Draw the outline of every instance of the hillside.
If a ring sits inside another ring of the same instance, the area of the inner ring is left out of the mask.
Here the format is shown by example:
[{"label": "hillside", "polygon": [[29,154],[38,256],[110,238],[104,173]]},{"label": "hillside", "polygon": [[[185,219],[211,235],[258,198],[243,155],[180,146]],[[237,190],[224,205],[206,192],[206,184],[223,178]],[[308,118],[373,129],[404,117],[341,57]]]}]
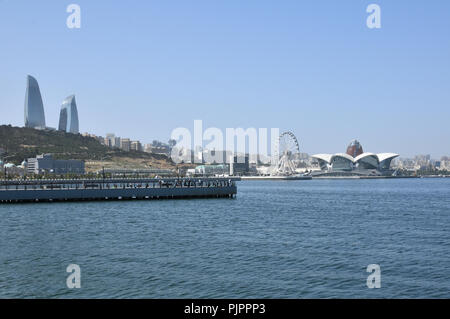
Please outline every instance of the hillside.
[{"label": "hillside", "polygon": [[175,167],[172,161],[164,155],[152,154],[133,151],[127,152],[117,149],[111,149],[103,145],[94,138],[90,137],[86,137],[79,134],[72,134],[59,131],[45,131],[26,128],[14,127],[4,125],[0,127],[0,148],[5,152],[2,156],[5,162],[11,162],[19,165],[23,160],[44,153],[52,153],[56,159],[76,159],[85,161],[87,170],[93,170],[103,166],[114,168],[173,168]]}]

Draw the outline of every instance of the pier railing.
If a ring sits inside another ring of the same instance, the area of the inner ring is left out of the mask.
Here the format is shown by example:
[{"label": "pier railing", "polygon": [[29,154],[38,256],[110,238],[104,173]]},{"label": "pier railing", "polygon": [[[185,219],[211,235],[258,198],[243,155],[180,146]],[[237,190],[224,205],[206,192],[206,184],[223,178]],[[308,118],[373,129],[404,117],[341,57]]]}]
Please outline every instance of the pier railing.
[{"label": "pier railing", "polygon": [[182,187],[220,187],[234,185],[235,182],[241,179],[234,177],[232,178],[109,178],[105,179],[101,178],[77,179],[27,179],[5,180],[0,180],[0,190],[31,189],[46,189],[69,188],[118,188],[143,188]]}]

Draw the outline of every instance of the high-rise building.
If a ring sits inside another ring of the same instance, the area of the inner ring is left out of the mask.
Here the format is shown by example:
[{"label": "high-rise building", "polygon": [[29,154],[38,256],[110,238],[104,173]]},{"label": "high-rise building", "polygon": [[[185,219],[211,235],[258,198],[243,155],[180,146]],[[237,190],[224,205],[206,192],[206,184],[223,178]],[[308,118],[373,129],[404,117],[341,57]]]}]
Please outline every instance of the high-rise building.
[{"label": "high-rise building", "polygon": [[142,151],[142,144],[138,141],[132,141],[131,144],[130,149],[134,151]]},{"label": "high-rise building", "polygon": [[105,136],[104,145],[110,148],[112,148],[112,144],[111,139],[110,140],[107,136],[106,138]]},{"label": "high-rise building", "polygon": [[66,98],[63,102],[61,107],[59,123],[59,130],[64,131],[68,133],[79,134],[79,125],[78,114],[75,97],[74,95],[73,95]]},{"label": "high-rise building", "polygon": [[45,119],[44,109],[41,95],[38,83],[36,79],[28,74],[27,81],[26,92],[24,110],[24,117],[25,127],[34,128],[45,128],[46,124]]},{"label": "high-rise building", "polygon": [[115,137],[114,139],[114,143],[113,147],[118,148],[120,148],[121,144],[121,138],[119,137]]},{"label": "high-rise building", "polygon": [[115,146],[115,134],[111,133],[107,133],[105,139],[105,145],[111,148]]},{"label": "high-rise building", "polygon": [[151,153],[152,153],[152,151],[153,145],[151,144],[145,144],[144,148],[144,152]]},{"label": "high-rise building", "polygon": [[128,152],[129,152],[131,147],[131,143],[129,138],[122,138],[121,140],[121,144],[120,148],[125,151]]}]

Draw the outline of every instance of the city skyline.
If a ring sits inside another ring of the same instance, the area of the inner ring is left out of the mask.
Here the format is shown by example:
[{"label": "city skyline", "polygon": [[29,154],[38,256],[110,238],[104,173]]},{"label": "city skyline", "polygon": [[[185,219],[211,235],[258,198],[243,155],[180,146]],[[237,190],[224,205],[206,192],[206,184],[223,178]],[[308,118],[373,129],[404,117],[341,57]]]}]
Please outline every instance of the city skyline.
[{"label": "city skyline", "polygon": [[[359,163],[360,158],[364,163],[368,160],[369,166],[375,167],[375,161],[378,165],[388,159],[388,165],[381,165],[388,167],[395,158],[408,161],[413,158],[403,157],[395,153],[365,153],[361,144],[356,138],[350,142],[345,153],[340,153],[332,154],[326,153],[316,154],[311,156],[307,153],[301,153],[322,162],[325,166],[325,161],[331,168],[333,159],[346,162],[344,166],[350,163]],[[24,127],[39,129],[55,130],[45,125],[45,111],[39,86],[37,79],[30,75],[27,75],[27,80],[25,98]],[[139,151],[152,153],[156,150],[155,146],[155,142],[159,143],[168,147],[163,153],[170,157],[170,148],[169,143],[177,141],[173,140],[169,140],[168,144],[153,140],[152,144],[143,143],[139,140],[130,140],[132,139],[117,136],[113,133],[107,133],[105,137],[86,132],[81,135],[92,137],[96,139],[102,144],[111,148],[119,148],[125,151]],[[59,121],[58,130],[74,134],[81,134],[79,130],[79,121],[75,95],[71,95],[64,100],[61,106]],[[416,159],[422,157],[428,157],[427,166],[432,161],[439,161],[440,158],[432,158],[430,154],[414,154],[414,165],[421,161],[423,166],[424,162]],[[210,151],[229,152],[229,149],[222,149],[208,148],[203,145],[200,149],[207,152]],[[188,148],[188,150],[195,153],[196,147]],[[249,152],[248,154],[252,156],[256,155],[261,156],[259,152],[253,154]],[[441,158],[447,161],[447,155],[442,155]],[[246,148],[251,147],[247,144]],[[196,130],[194,122],[194,131]]]},{"label": "city skyline", "polygon": [[[79,1],[83,22],[80,30],[70,30],[65,25],[65,4],[12,2],[2,1],[0,5],[0,38],[7,49],[0,52],[0,57],[4,62],[0,83],[4,89],[0,96],[2,124],[23,125],[23,75],[34,74],[38,80],[47,110],[59,107],[61,97],[77,92],[77,99],[83,106],[80,115],[80,131],[101,135],[113,131],[119,136],[133,136],[133,141],[169,140],[171,131],[177,127],[191,128],[194,119],[202,119],[208,127],[226,128],[273,127],[293,131],[299,138],[301,151],[311,154],[341,152],[343,144],[356,138],[374,152],[395,152],[406,158],[421,154],[431,154],[434,159],[449,154],[450,129],[445,121],[449,117],[450,47],[446,35],[450,22],[444,15],[450,8],[449,2],[437,1],[433,6],[424,1],[413,2],[401,1],[394,3],[378,1],[382,10],[383,24],[380,30],[369,30],[365,25],[367,3],[335,3],[330,1],[302,4],[290,1],[275,6],[265,1],[254,3],[222,2],[214,6],[202,1],[196,4],[138,3],[134,4]],[[58,123],[58,112],[47,113],[47,123]],[[71,73],[61,81],[61,69]],[[177,21],[175,26],[166,21]]]}]

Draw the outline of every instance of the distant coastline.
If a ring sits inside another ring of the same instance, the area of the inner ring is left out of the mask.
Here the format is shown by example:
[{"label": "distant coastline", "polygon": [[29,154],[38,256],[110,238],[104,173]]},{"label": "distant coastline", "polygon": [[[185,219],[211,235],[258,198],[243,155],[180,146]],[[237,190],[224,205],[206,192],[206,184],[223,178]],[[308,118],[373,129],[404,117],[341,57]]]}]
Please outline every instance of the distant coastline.
[{"label": "distant coastline", "polygon": [[356,180],[365,179],[408,179],[431,178],[450,178],[450,175],[426,175],[422,176],[321,176],[317,177],[305,176],[297,176],[299,177],[291,176],[286,177],[280,176],[245,176],[241,177],[241,181],[281,181],[304,180],[353,180],[358,179]]}]

